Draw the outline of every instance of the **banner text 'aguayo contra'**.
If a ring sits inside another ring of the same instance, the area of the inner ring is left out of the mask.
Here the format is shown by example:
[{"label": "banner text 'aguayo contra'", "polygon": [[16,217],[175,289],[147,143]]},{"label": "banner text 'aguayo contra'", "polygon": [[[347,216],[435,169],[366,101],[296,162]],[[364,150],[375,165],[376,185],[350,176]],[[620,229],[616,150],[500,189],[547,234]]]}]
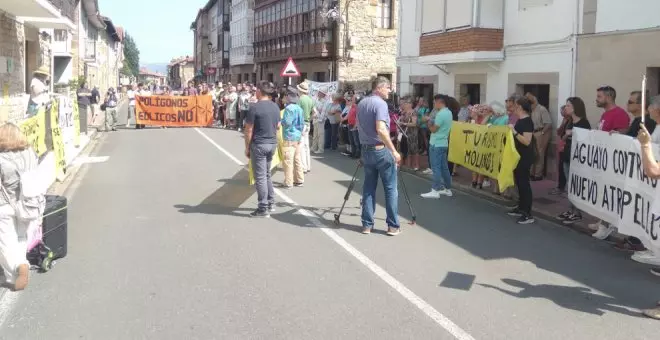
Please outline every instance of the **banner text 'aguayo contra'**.
[{"label": "banner text 'aguayo contra'", "polygon": [[212,96],[202,95],[200,96],[136,96],[136,119],[138,124],[157,126],[182,127],[204,127],[213,124],[213,111]]},{"label": "banner text 'aguayo contra'", "polygon": [[[639,143],[631,137],[620,135],[610,135],[601,131],[593,131],[576,128],[573,132],[570,167],[568,190],[570,200],[577,208],[616,226],[621,234],[638,237],[646,247],[656,253],[660,253],[660,189],[657,179],[650,179],[643,170]],[[660,154],[658,145],[654,144],[652,147],[656,160]]]}]

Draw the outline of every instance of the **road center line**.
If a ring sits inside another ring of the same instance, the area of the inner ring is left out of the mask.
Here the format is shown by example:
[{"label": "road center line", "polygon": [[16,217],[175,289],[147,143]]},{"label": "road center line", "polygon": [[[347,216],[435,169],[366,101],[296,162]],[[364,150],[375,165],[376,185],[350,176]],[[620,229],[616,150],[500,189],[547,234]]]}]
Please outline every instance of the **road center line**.
[{"label": "road center line", "polygon": [[[345,250],[406,299],[457,339],[460,340],[475,340],[472,336],[413,292],[378,265],[336,233],[335,231],[324,226],[319,217],[313,213],[305,209],[299,208],[298,213],[308,218],[310,222],[318,228],[331,239]],[[240,166],[246,165],[239,160],[225,149],[219,145],[198,128],[195,128],[196,131],[226,156]],[[275,189],[276,194],[287,203],[298,206],[298,204],[279,190]]]}]

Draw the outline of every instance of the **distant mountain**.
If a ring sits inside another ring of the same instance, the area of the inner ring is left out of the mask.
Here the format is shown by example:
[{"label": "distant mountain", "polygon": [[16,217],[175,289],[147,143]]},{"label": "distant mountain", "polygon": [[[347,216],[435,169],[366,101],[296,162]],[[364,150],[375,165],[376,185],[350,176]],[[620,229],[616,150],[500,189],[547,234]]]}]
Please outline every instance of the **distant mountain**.
[{"label": "distant mountain", "polygon": [[168,63],[146,63],[141,65],[142,68],[145,68],[149,70],[149,71],[156,72],[163,74],[167,74],[167,67]]}]

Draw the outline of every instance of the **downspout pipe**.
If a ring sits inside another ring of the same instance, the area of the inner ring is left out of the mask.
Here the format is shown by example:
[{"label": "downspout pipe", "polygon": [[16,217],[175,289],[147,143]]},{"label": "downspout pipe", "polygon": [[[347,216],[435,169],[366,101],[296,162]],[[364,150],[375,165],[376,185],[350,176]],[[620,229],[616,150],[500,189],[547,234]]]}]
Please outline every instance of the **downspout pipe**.
[{"label": "downspout pipe", "polygon": [[481,0],[472,0],[472,22],[471,27],[479,27],[480,23]]}]

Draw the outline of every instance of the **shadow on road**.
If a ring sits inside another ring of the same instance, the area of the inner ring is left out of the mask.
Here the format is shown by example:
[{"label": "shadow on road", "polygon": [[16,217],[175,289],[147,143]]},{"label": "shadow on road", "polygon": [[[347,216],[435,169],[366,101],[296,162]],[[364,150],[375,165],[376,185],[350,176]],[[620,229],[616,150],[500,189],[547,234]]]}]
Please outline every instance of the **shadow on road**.
[{"label": "shadow on road", "polygon": [[[538,268],[562,275],[612,297],[606,297],[590,293],[590,288],[574,287],[561,287],[549,285],[532,286],[525,284],[525,294],[543,296],[557,302],[561,307],[592,313],[597,305],[603,306],[600,310],[616,312],[627,315],[641,316],[624,308],[607,307],[615,304],[637,309],[646,307],[660,297],[660,283],[649,274],[647,266],[631,261],[628,253],[614,251],[608,244],[544,221],[538,221],[533,225],[520,226],[505,214],[505,209],[469,195],[456,192],[453,198],[437,200],[423,200],[418,195],[430,189],[430,183],[426,180],[404,173],[400,173],[404,178],[413,205],[417,212],[417,225],[486,261],[512,258],[534,263]],[[321,158],[315,158],[314,161],[322,163],[343,173],[350,179],[355,169],[355,161],[329,151]],[[399,214],[406,219],[411,218],[400,188],[399,201]],[[579,298],[570,303],[560,299],[560,295],[571,293]],[[379,182],[378,203],[380,210],[384,206],[382,186]],[[360,180],[354,189],[357,201],[362,189]],[[348,187],[349,179],[336,182]],[[511,296],[521,297],[520,293]]]},{"label": "shadow on road", "polygon": [[554,303],[558,306],[564,308],[585,313],[601,316],[607,311],[614,312],[631,316],[640,316],[638,312],[633,312],[621,306],[621,302],[616,299],[594,293],[591,289],[584,287],[541,284],[536,285],[513,279],[506,278],[501,280],[508,285],[521,289],[517,291],[510,290],[487,284],[477,284],[483,287],[493,289],[510,296],[524,299],[528,298],[545,299]]}]

